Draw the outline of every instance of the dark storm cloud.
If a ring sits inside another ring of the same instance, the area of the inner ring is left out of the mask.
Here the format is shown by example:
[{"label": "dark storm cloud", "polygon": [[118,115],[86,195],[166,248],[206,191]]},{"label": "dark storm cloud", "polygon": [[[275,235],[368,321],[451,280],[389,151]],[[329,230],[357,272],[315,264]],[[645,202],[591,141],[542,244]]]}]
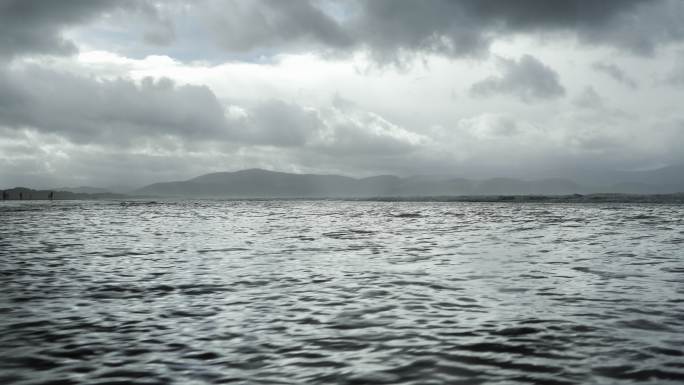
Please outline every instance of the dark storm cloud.
[{"label": "dark storm cloud", "polygon": [[221,46],[229,51],[244,51],[264,49],[278,49],[278,45],[290,48],[299,45],[301,49],[327,47],[344,51],[350,48],[368,48],[378,60],[395,60],[404,54],[421,53],[436,53],[454,57],[461,56],[477,56],[487,52],[490,44],[496,37],[518,33],[571,32],[583,43],[613,46],[640,54],[650,54],[659,45],[684,38],[684,28],[680,22],[684,13],[684,4],[676,0],[564,0],[560,1],[534,0],[511,1],[507,0],[378,0],[334,3],[337,7],[326,6],[330,2],[298,0],[289,1],[257,0],[214,3],[204,15]]},{"label": "dark storm cloud", "polygon": [[354,30],[360,31],[359,41],[369,44],[372,49],[384,52],[395,52],[402,49],[424,51],[436,51],[453,56],[476,54],[488,48],[489,43],[496,37],[513,33],[566,32],[575,33],[582,43],[609,45],[641,54],[650,54],[659,44],[684,38],[684,29],[681,20],[684,15],[684,3],[677,0],[564,0],[560,1],[534,0],[511,1],[507,0],[430,0],[422,1],[400,0],[376,0],[362,2],[361,16],[354,24]]},{"label": "dark storm cloud", "polygon": [[605,74],[617,81],[631,88],[637,88],[637,82],[632,78],[626,74],[624,72],[620,67],[614,64],[610,63],[599,62],[595,62],[592,66],[593,69],[597,71]]},{"label": "dark storm cloud", "polygon": [[368,45],[375,51],[390,55],[400,50],[437,52],[453,56],[478,54],[486,50],[493,38],[503,34],[544,30],[573,30],[583,33],[595,34],[604,25],[627,13],[634,11],[635,5],[645,1],[633,0],[620,0],[598,1],[587,0],[561,1],[531,0],[516,1],[502,0],[463,0],[459,1],[441,0],[413,1],[409,0],[376,0],[362,2],[361,17],[353,23],[359,41]]},{"label": "dark storm cloud", "polygon": [[487,78],[474,84],[470,90],[471,95],[481,97],[503,94],[513,95],[525,102],[532,102],[557,98],[565,95],[565,89],[560,83],[558,74],[552,69],[530,55],[525,55],[519,60],[500,59],[500,65],[503,73],[499,76]]},{"label": "dark storm cloud", "polygon": [[[156,2],[125,0],[75,0],[53,1],[29,0],[0,0],[0,58],[29,53],[66,54],[76,51],[76,45],[63,37],[64,28],[84,24],[103,14],[116,11],[145,16],[152,22],[141,37],[148,43],[169,44],[177,38],[173,20],[194,26],[183,31],[192,34],[203,28],[209,31],[218,45],[229,52],[255,51],[277,53],[293,50],[332,49],[338,52],[348,52],[354,49],[367,48],[379,61],[395,60],[404,54],[423,53],[436,53],[454,57],[483,55],[497,37],[516,33],[571,32],[583,43],[609,45],[641,54],[648,54],[661,44],[684,39],[684,2],[676,0],[565,0],[561,1],[531,0],[512,1],[508,0],[381,0],[346,2],[311,0],[280,1],[276,0],[195,1],[191,2],[174,1]],[[203,36],[185,36],[187,44]]]},{"label": "dark storm cloud", "polygon": [[168,79],[157,80],[145,79],[139,85],[128,80],[98,81],[91,78],[34,67],[0,72],[0,124],[12,127],[30,127],[45,132],[58,134],[76,143],[109,142],[126,145],[137,138],[165,135],[181,136],[190,138],[215,137],[224,130],[223,109],[212,92],[205,86],[177,86]]},{"label": "dark storm cloud", "polygon": [[33,53],[64,54],[74,52],[76,48],[73,43],[62,38],[60,31],[66,25],[83,22],[113,5],[116,1],[92,1],[88,0],[62,1],[0,0],[0,56],[12,56],[16,54]]},{"label": "dark storm cloud", "polygon": [[289,48],[295,44],[318,44],[335,47],[345,47],[351,44],[350,37],[340,27],[335,20],[309,1],[258,0],[260,1],[209,1],[200,5],[200,13],[208,22],[208,26],[214,34],[220,46],[230,51],[245,51],[255,48]]},{"label": "dark storm cloud", "polygon": [[77,51],[76,45],[62,35],[65,28],[86,23],[107,12],[119,11],[144,15],[151,23],[144,36],[147,41],[159,43],[169,43],[173,38],[174,31],[170,21],[161,17],[158,13],[155,6],[145,1],[125,0],[62,0],[58,1],[40,0],[0,0],[0,58],[6,58],[24,54],[55,54],[60,55],[71,54]]}]

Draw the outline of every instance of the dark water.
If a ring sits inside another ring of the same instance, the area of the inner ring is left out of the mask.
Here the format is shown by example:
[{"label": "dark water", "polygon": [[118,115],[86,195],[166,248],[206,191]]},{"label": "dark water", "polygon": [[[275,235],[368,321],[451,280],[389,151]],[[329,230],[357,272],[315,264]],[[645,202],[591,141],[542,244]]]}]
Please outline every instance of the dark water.
[{"label": "dark water", "polygon": [[684,382],[684,206],[652,205],[559,205],[529,204],[197,201],[123,205],[118,202],[8,202],[0,204],[0,384],[314,383],[329,384],[604,384],[627,383],[680,384]]}]

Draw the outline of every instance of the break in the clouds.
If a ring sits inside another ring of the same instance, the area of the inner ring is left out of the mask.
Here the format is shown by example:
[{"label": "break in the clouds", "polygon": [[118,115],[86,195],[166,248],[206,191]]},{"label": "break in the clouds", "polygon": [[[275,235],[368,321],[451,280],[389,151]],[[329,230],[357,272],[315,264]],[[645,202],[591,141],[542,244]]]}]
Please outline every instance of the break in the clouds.
[{"label": "break in the clouds", "polygon": [[346,173],[351,175],[394,174],[445,174],[474,177],[505,176],[527,177],[562,176],[570,169],[641,169],[683,163],[684,115],[676,101],[681,99],[684,2],[675,0],[555,1],[462,0],[458,1],[359,0],[348,2],[332,0],[66,1],[0,0],[0,185],[46,186],[84,184],[133,186],[151,181],[185,178],[206,172],[258,167],[290,171]]}]

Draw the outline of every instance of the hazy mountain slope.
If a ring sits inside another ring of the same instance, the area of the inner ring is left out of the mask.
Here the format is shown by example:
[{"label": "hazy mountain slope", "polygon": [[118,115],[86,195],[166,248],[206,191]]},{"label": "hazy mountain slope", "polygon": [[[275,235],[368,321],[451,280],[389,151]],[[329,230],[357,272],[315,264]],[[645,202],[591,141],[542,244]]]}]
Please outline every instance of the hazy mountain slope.
[{"label": "hazy mountain slope", "polygon": [[81,186],[77,187],[61,187],[53,189],[59,191],[70,192],[78,194],[104,194],[111,193],[111,191],[104,188],[85,186]]},{"label": "hazy mountain slope", "polygon": [[168,196],[224,197],[311,197],[344,196],[350,195],[355,196],[357,180],[342,176],[330,175],[292,174],[255,169],[232,172],[226,172],[207,174],[182,182],[157,183],[143,188],[136,191],[137,194]]},{"label": "hazy mountain slope", "polygon": [[569,169],[561,171],[564,176],[577,182],[583,186],[588,186],[590,191],[632,193],[671,193],[684,191],[684,165],[673,165],[652,170],[629,171],[621,170],[613,170],[601,168],[591,169]]},{"label": "hazy mountain slope", "polygon": [[[339,175],[295,174],[256,169],[205,174],[186,181],[155,183],[133,192],[139,195],[201,197],[285,198],[364,197],[478,195],[552,195],[598,193],[666,193],[684,191],[684,178],[679,172],[682,168],[668,168],[670,169],[639,172],[616,172],[603,185],[595,186],[579,184],[569,179],[552,178],[529,181],[511,178],[493,178],[479,181],[461,178],[452,178],[440,176],[415,176],[404,178],[391,175],[382,175],[358,179]],[[618,174],[625,178],[620,182],[613,182]]]}]

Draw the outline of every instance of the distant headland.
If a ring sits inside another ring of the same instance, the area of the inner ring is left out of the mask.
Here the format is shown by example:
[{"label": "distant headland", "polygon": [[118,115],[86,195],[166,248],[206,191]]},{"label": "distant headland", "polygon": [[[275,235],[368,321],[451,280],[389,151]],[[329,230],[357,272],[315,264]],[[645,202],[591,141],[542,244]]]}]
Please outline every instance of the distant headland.
[{"label": "distant headland", "polygon": [[36,190],[23,187],[16,187],[10,189],[4,190],[0,193],[2,196],[2,200],[86,200],[109,199],[123,199],[128,197],[128,195],[122,194],[117,194],[108,192],[92,193],[77,193],[69,191],[55,190]]}]

